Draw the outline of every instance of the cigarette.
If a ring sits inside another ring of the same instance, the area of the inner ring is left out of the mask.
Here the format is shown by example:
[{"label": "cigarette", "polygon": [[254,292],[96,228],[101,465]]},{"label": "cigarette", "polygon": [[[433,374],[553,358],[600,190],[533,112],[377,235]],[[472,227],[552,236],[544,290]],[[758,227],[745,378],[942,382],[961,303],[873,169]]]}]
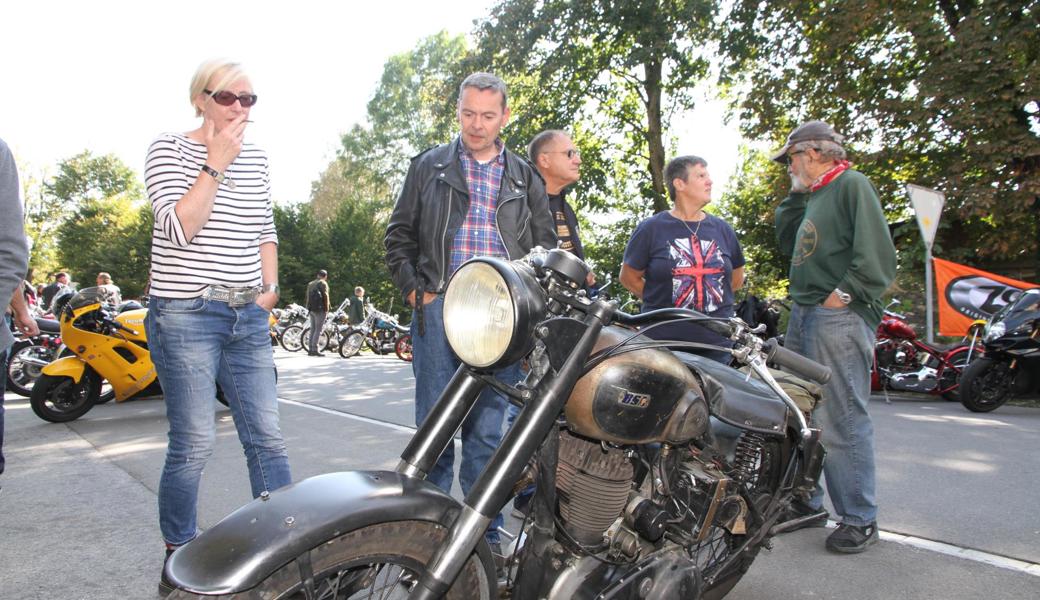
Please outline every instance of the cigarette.
[{"label": "cigarette", "polygon": [[247,120],[249,119],[245,120],[246,123],[251,123],[255,121],[251,120]]}]

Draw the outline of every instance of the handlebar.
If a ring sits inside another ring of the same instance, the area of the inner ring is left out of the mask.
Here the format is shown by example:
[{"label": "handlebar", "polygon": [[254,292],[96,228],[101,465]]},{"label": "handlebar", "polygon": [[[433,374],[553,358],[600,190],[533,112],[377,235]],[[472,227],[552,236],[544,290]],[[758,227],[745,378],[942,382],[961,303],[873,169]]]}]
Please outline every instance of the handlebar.
[{"label": "handlebar", "polygon": [[775,338],[769,340],[763,345],[763,349],[766,353],[767,359],[777,365],[788,369],[798,375],[814,381],[822,385],[827,383],[832,375],[830,368],[779,345]]}]

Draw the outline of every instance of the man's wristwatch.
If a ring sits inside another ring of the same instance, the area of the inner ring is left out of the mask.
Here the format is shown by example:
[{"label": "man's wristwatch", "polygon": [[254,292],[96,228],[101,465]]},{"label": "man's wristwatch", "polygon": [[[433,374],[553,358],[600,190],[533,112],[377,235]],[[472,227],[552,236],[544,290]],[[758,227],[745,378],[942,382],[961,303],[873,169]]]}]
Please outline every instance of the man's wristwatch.
[{"label": "man's wristwatch", "polygon": [[279,284],[263,284],[260,289],[260,293],[273,293],[279,296],[280,292]]},{"label": "man's wristwatch", "polygon": [[848,305],[852,302],[852,297],[849,293],[845,292],[838,288],[834,288],[834,293],[843,304]]}]

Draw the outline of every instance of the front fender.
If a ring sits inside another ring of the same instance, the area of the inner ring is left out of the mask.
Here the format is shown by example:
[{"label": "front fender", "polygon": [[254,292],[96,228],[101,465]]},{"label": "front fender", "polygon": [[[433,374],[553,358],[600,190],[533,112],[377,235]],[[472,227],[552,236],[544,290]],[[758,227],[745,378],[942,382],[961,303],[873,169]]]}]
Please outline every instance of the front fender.
[{"label": "front fender", "polygon": [[70,377],[77,383],[80,381],[85,371],[86,366],[83,360],[76,356],[68,356],[56,360],[48,364],[42,368],[41,372],[47,375],[59,377]]},{"label": "front fender", "polygon": [[167,577],[178,587],[197,594],[212,595],[234,594],[253,588],[275,571],[309,549],[354,530],[377,523],[405,520],[433,521],[450,528],[460,510],[460,504],[431,483],[388,471],[350,471],[315,476],[271,493],[268,499],[256,499],[235,511],[171,556],[166,568]]}]

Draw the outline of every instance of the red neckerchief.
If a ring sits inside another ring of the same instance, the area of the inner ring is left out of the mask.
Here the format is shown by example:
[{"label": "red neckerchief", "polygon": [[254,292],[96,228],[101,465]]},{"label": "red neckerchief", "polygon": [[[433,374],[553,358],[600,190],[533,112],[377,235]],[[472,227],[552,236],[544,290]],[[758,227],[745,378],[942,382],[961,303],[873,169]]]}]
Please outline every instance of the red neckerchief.
[{"label": "red neckerchief", "polygon": [[810,187],[810,191],[814,192],[826,186],[827,185],[843,172],[851,167],[849,160],[841,160],[832,168],[817,178],[815,182]]}]

